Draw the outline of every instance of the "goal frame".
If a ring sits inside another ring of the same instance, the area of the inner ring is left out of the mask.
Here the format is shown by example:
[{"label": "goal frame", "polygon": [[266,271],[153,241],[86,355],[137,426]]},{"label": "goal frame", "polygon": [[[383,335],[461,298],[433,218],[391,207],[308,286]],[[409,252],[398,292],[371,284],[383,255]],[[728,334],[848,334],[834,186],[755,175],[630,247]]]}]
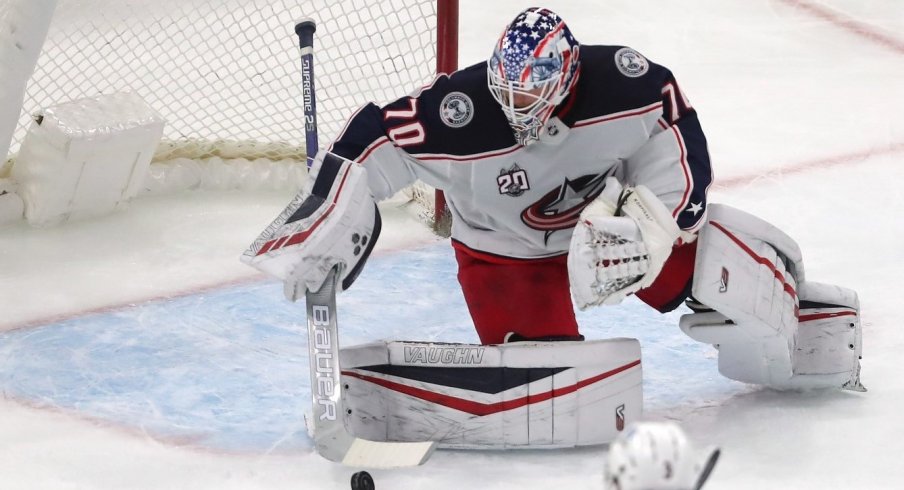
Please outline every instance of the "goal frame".
[{"label": "goal frame", "polygon": [[[452,73],[458,69],[458,44],[459,22],[459,0],[437,0],[437,54],[436,69],[437,73]],[[451,216],[446,204],[444,192],[436,189],[434,200],[434,218],[433,227],[435,232],[439,234],[448,234],[451,226]]]}]

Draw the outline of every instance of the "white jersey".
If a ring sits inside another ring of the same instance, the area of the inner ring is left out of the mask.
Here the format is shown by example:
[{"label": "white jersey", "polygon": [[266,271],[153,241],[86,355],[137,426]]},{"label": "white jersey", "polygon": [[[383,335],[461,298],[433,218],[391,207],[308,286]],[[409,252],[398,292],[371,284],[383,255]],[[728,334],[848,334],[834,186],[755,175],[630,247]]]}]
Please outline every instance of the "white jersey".
[{"label": "white jersey", "polygon": [[501,108],[492,97],[486,83],[486,63],[481,63],[436,79],[432,85],[380,108],[373,104],[365,105],[353,116],[329,150],[360,163],[368,170],[368,183],[377,200],[385,199],[418,179],[444,192],[453,217],[452,238],[456,243],[484,256],[506,258],[539,258],[567,254],[571,234],[582,210],[602,192],[606,176],[614,175],[625,185],[645,184],[666,204],[682,229],[693,232],[704,221],[706,194],[712,175],[705,138],[694,111],[668,70],[647,60],[629,48],[614,46],[581,46],[579,79],[570,96],[557,108],[540,141],[527,146],[518,145]]}]

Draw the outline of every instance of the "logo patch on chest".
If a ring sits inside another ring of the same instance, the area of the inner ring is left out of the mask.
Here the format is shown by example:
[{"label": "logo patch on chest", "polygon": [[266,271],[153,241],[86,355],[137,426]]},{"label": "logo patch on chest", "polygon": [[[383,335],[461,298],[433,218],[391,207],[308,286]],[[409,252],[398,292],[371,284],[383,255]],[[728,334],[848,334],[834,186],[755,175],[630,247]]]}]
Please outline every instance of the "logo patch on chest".
[{"label": "logo patch on chest", "polygon": [[505,169],[501,170],[497,180],[498,189],[500,194],[515,197],[521,196],[525,191],[530,189],[528,178],[525,170],[521,169],[516,163],[509,169]]},{"label": "logo patch on chest", "polygon": [[605,173],[594,175],[586,175],[573,179],[567,179],[557,188],[551,190],[537,201],[522,211],[521,220],[526,226],[539,231],[544,231],[546,241],[555,231],[573,228],[576,224],[583,209],[599,196],[605,186],[605,180],[614,170],[614,168]]}]

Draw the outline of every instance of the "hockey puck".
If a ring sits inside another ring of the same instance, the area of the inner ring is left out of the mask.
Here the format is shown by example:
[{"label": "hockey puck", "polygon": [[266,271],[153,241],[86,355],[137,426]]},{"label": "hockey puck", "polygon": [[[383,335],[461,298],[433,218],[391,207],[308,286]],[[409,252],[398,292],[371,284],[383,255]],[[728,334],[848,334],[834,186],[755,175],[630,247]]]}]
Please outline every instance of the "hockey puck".
[{"label": "hockey puck", "polygon": [[359,471],[361,472],[354,473],[351,478],[351,490],[375,490],[375,484],[373,479],[371,475],[366,471]]}]

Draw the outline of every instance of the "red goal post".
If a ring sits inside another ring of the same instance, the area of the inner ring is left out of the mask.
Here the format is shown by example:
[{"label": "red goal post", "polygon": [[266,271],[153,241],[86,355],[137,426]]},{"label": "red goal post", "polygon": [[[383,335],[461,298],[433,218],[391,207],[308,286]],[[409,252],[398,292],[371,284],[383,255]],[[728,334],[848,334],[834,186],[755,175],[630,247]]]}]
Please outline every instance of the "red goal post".
[{"label": "red goal post", "polygon": [[[438,0],[437,17],[437,73],[451,73],[458,69],[458,43],[459,21],[459,0]],[[434,198],[434,204],[433,227],[436,232],[446,234],[450,233],[451,221],[451,216],[446,206],[444,195],[442,191],[436,190]]]}]

